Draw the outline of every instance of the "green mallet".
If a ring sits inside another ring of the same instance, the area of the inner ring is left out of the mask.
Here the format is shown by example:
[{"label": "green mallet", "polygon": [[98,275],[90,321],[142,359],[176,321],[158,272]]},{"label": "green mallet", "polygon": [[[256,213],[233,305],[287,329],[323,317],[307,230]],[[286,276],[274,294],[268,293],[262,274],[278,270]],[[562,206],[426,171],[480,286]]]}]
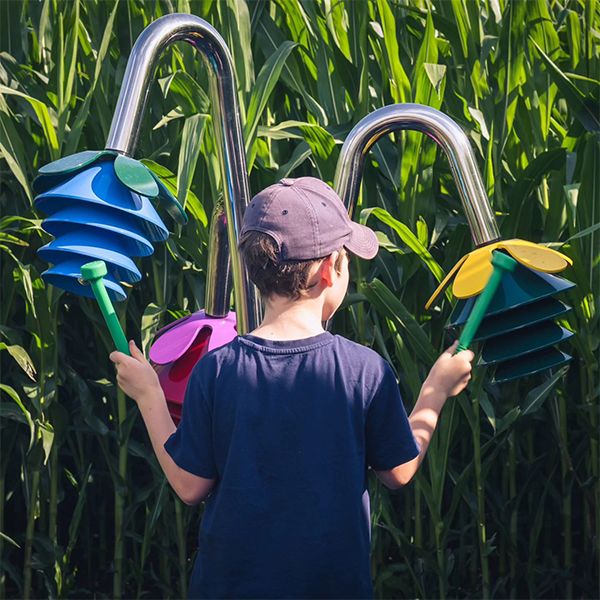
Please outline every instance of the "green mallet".
[{"label": "green mallet", "polygon": [[103,278],[107,273],[107,268],[104,261],[99,260],[83,264],[80,269],[81,275],[81,279],[85,282],[90,284],[116,347],[121,352],[130,355],[128,343],[104,284]]},{"label": "green mallet", "polygon": [[492,258],[493,271],[485,287],[477,299],[460,336],[456,352],[458,352],[468,349],[483,319],[501,281],[504,272],[510,272],[514,271],[517,264],[515,260],[503,253],[498,251],[493,251]]}]

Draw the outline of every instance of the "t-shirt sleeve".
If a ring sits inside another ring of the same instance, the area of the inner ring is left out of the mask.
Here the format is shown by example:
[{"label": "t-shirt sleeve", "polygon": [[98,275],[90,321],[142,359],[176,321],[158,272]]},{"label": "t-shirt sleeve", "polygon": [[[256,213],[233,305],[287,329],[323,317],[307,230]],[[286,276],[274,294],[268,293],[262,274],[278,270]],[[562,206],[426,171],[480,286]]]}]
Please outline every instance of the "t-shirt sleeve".
[{"label": "t-shirt sleeve", "polygon": [[380,385],[372,399],[367,411],[366,422],[366,451],[368,464],[375,470],[381,471],[388,470],[414,459],[420,452],[411,430],[407,415],[394,374],[389,364],[385,362],[383,375]]},{"label": "t-shirt sleeve", "polygon": [[212,411],[207,401],[198,369],[196,365],[188,381],[182,411],[182,417],[177,430],[164,442],[164,448],[178,466],[185,470],[197,476],[211,479],[217,478],[217,471],[214,457],[212,425]]}]

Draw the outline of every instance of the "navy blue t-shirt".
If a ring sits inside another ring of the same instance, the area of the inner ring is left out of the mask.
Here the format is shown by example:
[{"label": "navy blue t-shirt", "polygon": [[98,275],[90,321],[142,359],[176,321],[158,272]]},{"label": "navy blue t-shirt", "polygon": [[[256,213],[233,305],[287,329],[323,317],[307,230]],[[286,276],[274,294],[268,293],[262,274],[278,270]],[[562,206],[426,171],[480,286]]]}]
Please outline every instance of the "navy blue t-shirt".
[{"label": "navy blue t-shirt", "polygon": [[325,332],[313,337],[290,341],[270,341],[247,334],[207,354],[194,368],[188,383],[180,426],[164,445],[178,466],[196,475],[217,480],[201,520],[198,553],[190,583],[189,598],[372,598],[369,556],[370,546],[370,524],[366,466],[385,471],[415,458],[418,452],[391,366],[375,352],[338,335]]}]

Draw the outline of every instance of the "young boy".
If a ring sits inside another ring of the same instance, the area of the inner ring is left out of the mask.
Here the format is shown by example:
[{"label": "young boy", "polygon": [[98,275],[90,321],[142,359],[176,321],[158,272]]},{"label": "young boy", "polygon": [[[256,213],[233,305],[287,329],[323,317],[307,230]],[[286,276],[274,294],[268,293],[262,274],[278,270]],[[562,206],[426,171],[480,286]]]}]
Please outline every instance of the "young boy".
[{"label": "young boy", "polygon": [[246,210],[242,226],[240,248],[251,279],[258,286],[265,304],[264,319],[257,329],[204,356],[195,367],[188,383],[181,424],[175,428],[154,370],[131,340],[131,357],[115,351],[109,357],[116,364],[118,385],[138,404],[159,461],[172,487],[186,504],[196,504],[208,496],[200,528],[199,549],[190,584],[189,596],[207,598],[372,598],[369,562],[370,530],[367,467],[373,468],[385,485],[394,489],[407,483],[421,464],[445,401],[462,390],[469,380],[473,355],[469,350],[454,355],[456,343],[439,357],[427,377],[409,419],[405,413],[392,367],[373,350],[324,330],[322,324],[333,316],[345,296],[349,278],[349,252],[367,260],[375,256],[379,247],[374,231],[351,221],[340,199],[328,185],[312,177],[282,180],[255,196]]}]

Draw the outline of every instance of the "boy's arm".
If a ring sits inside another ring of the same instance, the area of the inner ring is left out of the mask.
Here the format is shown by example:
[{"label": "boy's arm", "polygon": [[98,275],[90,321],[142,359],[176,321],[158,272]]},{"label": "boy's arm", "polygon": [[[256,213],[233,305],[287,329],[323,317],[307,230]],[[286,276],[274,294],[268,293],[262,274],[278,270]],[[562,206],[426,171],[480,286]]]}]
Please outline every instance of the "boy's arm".
[{"label": "boy's arm", "polygon": [[149,396],[137,403],[148,432],[154,451],[164,473],[172,487],[182,501],[189,505],[197,504],[208,495],[215,484],[215,480],[197,476],[183,469],[176,464],[164,447],[165,441],[177,430],[168,411],[167,404],[161,387],[153,391],[149,392]]},{"label": "boy's arm", "polygon": [[129,344],[131,356],[117,351],[112,352],[108,358],[115,363],[117,370],[117,381],[122,390],[137,403],[148,432],[153,448],[161,467],[171,486],[183,502],[190,505],[199,503],[210,492],[216,480],[197,476],[179,467],[165,449],[164,444],[176,429],[168,410],[166,400],[155,371],[132,340]]},{"label": "boy's arm", "polygon": [[408,483],[416,473],[424,457],[436,427],[440,413],[448,397],[455,396],[465,388],[470,378],[471,364],[474,356],[472,352],[468,350],[454,354],[458,342],[456,342],[442,354],[435,363],[422,387],[416,403],[409,417],[410,426],[414,437],[419,447],[419,455],[412,460],[385,471],[376,471],[377,475],[386,486],[392,489],[396,489]]}]

